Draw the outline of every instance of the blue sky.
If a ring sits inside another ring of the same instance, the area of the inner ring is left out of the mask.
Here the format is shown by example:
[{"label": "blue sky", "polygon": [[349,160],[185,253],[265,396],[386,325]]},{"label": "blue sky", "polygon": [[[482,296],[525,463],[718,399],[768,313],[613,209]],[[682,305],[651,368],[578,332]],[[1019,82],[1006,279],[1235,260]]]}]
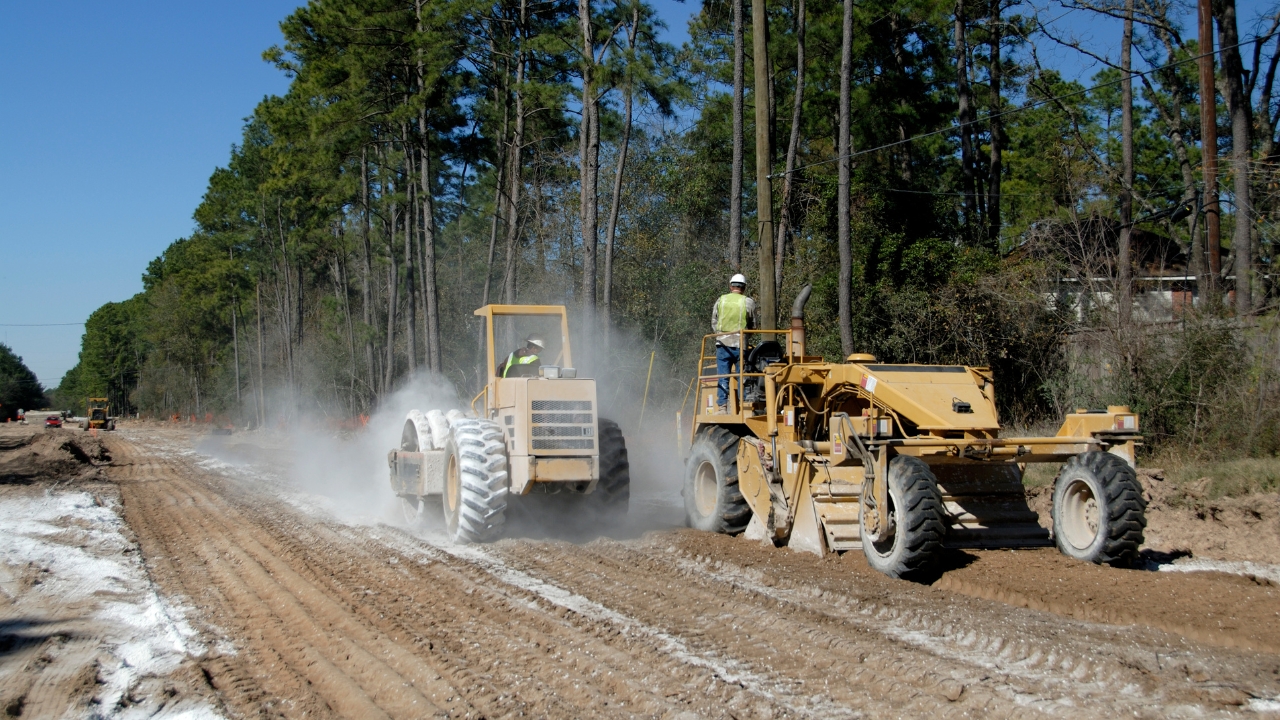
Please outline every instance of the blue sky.
[{"label": "blue sky", "polygon": [[[55,385],[76,362],[82,327],[13,327],[9,325],[81,322],[102,303],[126,299],[141,290],[141,272],[170,242],[192,231],[191,217],[213,169],[227,161],[230,148],[239,138],[243,120],[264,95],[284,92],[288,79],[260,59],[262,51],[281,40],[277,23],[298,4],[297,0],[220,0],[216,2],[0,2],[0,207],[0,340],[21,355],[45,385]],[[1114,56],[1120,30],[1073,12],[1061,19],[1061,26]],[[701,3],[652,0],[669,27],[667,41],[678,45],[687,39],[686,23]],[[1064,51],[1041,56],[1070,74],[1089,76],[1094,72]],[[1242,35],[1248,34],[1261,2],[1241,2]]]}]

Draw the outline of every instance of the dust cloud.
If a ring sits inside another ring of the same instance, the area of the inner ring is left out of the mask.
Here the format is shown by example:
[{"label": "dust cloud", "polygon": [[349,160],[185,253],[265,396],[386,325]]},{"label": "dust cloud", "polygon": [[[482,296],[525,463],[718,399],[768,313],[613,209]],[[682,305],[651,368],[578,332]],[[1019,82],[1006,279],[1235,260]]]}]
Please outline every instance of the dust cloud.
[{"label": "dust cloud", "polygon": [[[649,376],[650,344],[617,329],[611,332],[613,352],[586,344],[576,332],[572,340],[580,377],[595,377],[600,416],[620,424],[627,444],[631,478],[630,508],[626,522],[604,528],[584,511],[586,506],[564,495],[513,497],[509,504],[507,536],[552,537],[582,542],[598,536],[635,537],[649,530],[683,526],[683,464],[675,418],[689,378],[678,379],[672,363],[660,350],[653,353],[652,377]],[[471,410],[451,381],[440,376],[420,374],[384,400],[363,429],[348,433],[302,421],[283,429],[264,430],[228,437],[213,435],[200,441],[197,451],[250,473],[268,471],[289,491],[300,493],[309,505],[317,506],[342,521],[354,524],[405,524],[399,501],[390,488],[387,452],[398,447],[405,418],[409,410]],[[422,516],[428,527],[440,524],[439,503],[430,501]]]}]

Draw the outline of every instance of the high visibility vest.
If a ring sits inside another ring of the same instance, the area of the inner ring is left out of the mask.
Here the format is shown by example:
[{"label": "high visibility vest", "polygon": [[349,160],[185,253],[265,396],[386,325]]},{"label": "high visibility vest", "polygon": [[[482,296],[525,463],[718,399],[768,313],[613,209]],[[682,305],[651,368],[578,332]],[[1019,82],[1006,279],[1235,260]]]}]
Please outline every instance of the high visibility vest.
[{"label": "high visibility vest", "polygon": [[734,333],[747,328],[747,299],[744,294],[734,293],[728,293],[721,296],[717,302],[717,325],[715,329],[719,333]]},{"label": "high visibility vest", "polygon": [[528,355],[520,357],[516,357],[514,350],[509,356],[503,372],[504,379],[510,370],[515,365],[526,365],[539,361],[538,355]]}]

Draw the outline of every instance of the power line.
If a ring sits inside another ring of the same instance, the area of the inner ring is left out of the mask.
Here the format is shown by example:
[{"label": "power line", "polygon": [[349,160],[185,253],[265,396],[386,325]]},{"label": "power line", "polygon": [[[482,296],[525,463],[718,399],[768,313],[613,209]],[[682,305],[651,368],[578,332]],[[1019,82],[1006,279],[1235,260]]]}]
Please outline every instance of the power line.
[{"label": "power line", "polygon": [[[1124,81],[1123,77],[1116,80],[1102,83],[1077,91],[1058,96],[1048,96],[1021,106],[989,114],[984,118],[976,119],[969,122],[914,136],[868,149],[837,156],[797,167],[792,170],[771,174],[770,178],[782,177],[790,173],[835,162],[846,157],[851,158],[907,144],[920,139],[946,134],[984,123],[994,118],[1034,109],[1053,102],[1084,95],[1100,89],[1117,85]],[[1146,76],[1168,69],[1195,62],[1205,57],[1210,57],[1218,53],[1268,39],[1280,32],[1276,31],[1228,46],[1223,46],[1212,52],[1204,53],[1182,60],[1151,68],[1145,71],[1130,71],[1130,76]]]},{"label": "power line", "polygon": [[84,325],[84,322],[73,322],[71,323],[51,323],[29,324],[12,324],[0,323],[0,327],[44,327],[67,326],[73,326]]}]

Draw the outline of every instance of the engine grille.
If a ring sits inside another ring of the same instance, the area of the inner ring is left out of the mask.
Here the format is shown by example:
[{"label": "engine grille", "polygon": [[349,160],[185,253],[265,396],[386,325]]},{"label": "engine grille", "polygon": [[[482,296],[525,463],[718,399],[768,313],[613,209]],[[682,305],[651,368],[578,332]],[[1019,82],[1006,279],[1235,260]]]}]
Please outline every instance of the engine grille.
[{"label": "engine grille", "polygon": [[532,423],[537,424],[590,424],[594,421],[591,413],[532,413]]},{"label": "engine grille", "polygon": [[534,412],[545,411],[592,411],[592,402],[588,400],[582,401],[542,400],[533,400],[531,403],[531,408]]},{"label": "engine grille", "polygon": [[594,448],[594,441],[591,439],[532,439],[532,445],[534,450],[589,450]]},{"label": "engine grille", "polygon": [[535,451],[564,450],[592,450],[596,447],[594,438],[596,421],[592,408],[593,402],[589,400],[532,400],[531,405],[531,448]]}]

